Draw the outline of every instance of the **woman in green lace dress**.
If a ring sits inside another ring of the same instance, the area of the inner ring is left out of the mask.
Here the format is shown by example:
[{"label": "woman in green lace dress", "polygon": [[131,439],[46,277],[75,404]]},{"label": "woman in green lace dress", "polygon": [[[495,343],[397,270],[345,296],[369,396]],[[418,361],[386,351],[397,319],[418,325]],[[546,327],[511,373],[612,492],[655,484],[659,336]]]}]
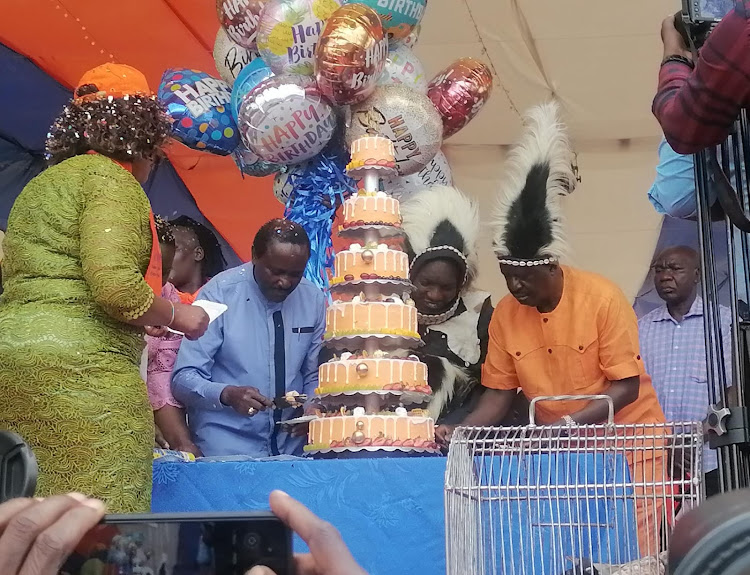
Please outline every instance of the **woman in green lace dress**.
[{"label": "woman in green lace dress", "polygon": [[4,292],[0,299],[0,428],[18,432],[30,444],[39,462],[38,496],[76,491],[105,500],[111,512],[145,512],[150,510],[152,448],[154,437],[153,420],[144,383],[139,375],[144,325],[172,326],[193,338],[200,336],[208,325],[207,314],[198,308],[169,302],[157,296],[147,279],[158,274],[154,287],[160,290],[160,255],[154,238],[150,205],[138,181],[146,181],[157,149],[168,139],[169,123],[141,73],[129,67],[111,64],[90,70],[81,81],[74,98],[50,130],[47,147],[52,166],[31,181],[20,194],[11,211],[4,243],[3,276]]}]

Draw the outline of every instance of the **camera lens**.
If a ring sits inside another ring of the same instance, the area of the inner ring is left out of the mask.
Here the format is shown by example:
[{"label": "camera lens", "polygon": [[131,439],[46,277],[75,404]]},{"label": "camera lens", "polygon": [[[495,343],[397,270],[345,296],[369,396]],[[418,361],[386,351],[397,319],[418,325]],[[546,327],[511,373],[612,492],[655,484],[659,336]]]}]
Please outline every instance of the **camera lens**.
[{"label": "camera lens", "polygon": [[246,549],[252,552],[256,552],[259,550],[261,543],[261,538],[259,534],[254,532],[252,532],[245,535],[243,545]]}]

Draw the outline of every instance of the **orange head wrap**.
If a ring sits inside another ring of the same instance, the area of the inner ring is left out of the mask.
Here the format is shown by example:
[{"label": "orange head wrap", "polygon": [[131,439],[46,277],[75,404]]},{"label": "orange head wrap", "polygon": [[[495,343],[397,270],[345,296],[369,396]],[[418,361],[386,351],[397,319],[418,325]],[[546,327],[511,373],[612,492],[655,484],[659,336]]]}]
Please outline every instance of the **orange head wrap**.
[{"label": "orange head wrap", "polygon": [[152,93],[145,77],[142,73],[133,67],[121,64],[107,63],[96,67],[84,73],[77,86],[74,93],[74,101],[78,103],[85,101],[103,99],[108,97],[119,98],[127,96],[142,96],[151,97]]}]

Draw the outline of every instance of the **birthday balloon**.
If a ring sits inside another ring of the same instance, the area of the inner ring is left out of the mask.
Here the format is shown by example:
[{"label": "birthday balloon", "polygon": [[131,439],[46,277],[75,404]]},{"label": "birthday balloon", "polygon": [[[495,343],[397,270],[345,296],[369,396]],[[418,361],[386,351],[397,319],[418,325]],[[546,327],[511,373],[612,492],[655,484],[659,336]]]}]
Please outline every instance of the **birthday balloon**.
[{"label": "birthday balloon", "polygon": [[241,142],[233,154],[237,166],[243,174],[249,175],[255,177],[261,177],[270,175],[279,171],[282,166],[261,160],[258,156],[244,146]]},{"label": "birthday balloon", "polygon": [[273,191],[274,195],[278,201],[285,206],[288,202],[294,189],[292,175],[299,173],[301,173],[302,166],[292,166],[287,170],[281,171],[274,176]]},{"label": "birthday balloon", "polygon": [[346,138],[348,147],[357,138],[369,135],[380,135],[388,138],[394,143],[398,174],[403,176],[419,172],[434,158],[440,148],[443,128],[440,117],[428,97],[402,85],[379,86],[372,96],[362,103],[351,106]]},{"label": "birthday balloon", "polygon": [[216,10],[222,27],[234,43],[250,50],[256,50],[256,36],[261,13],[268,0],[216,0]]},{"label": "birthday balloon", "polygon": [[264,80],[274,75],[273,73],[260,57],[252,62],[241,71],[232,89],[231,108],[232,114],[235,120],[238,118],[239,110],[244,97]]},{"label": "birthday balloon", "polygon": [[346,0],[347,4],[357,3],[366,5],[372,8],[379,14],[386,32],[390,41],[400,41],[408,37],[414,27],[420,23],[428,0]]},{"label": "birthday balloon", "polygon": [[240,108],[238,122],[242,140],[248,149],[265,161],[284,165],[300,163],[318,154],[330,140],[336,129],[336,117],[333,107],[323,96],[313,78],[292,74],[284,74],[268,78],[246,95]]},{"label": "birthday balloon", "polygon": [[402,202],[406,200],[412,195],[422,190],[436,186],[448,186],[452,185],[452,177],[451,170],[446,157],[442,151],[439,151],[435,157],[422,170],[417,173],[406,176],[385,178],[383,183],[386,190],[398,200]]},{"label": "birthday balloon", "polygon": [[368,7],[360,4],[350,4],[340,8],[330,17],[318,42],[315,58],[315,75],[318,85],[325,96],[336,105],[346,105],[362,101],[371,95],[382,72],[388,52],[388,46],[379,17],[375,11]]},{"label": "birthday balloon", "polygon": [[231,90],[226,82],[212,77],[195,69],[167,69],[162,78],[158,92],[158,98],[165,106],[172,121],[172,132],[174,137],[189,147],[222,155],[232,154],[239,142],[237,126],[231,114],[229,105],[231,94]]},{"label": "birthday balloon", "polygon": [[461,58],[449,66],[435,77],[429,84],[427,94],[440,114],[443,122],[443,138],[447,138],[459,131],[476,116],[488,99],[491,93],[493,84],[492,74],[487,66],[480,61],[473,58]]},{"label": "birthday balloon", "polygon": [[389,51],[388,56],[384,70],[378,82],[379,85],[401,84],[424,94],[426,93],[428,84],[424,69],[421,63],[410,48],[405,45],[399,45]]},{"label": "birthday balloon", "polygon": [[214,60],[221,79],[225,81],[231,88],[242,70],[255,59],[260,60],[259,56],[255,53],[233,42],[222,28],[219,28],[216,36],[213,53]]},{"label": "birthday balloon", "polygon": [[262,14],[258,29],[257,43],[260,54],[275,74],[292,73],[312,76],[314,72],[314,58],[317,42],[327,20],[341,5],[341,0],[269,0]]},{"label": "birthday balloon", "polygon": [[417,24],[419,25],[415,26],[406,38],[404,38],[402,42],[404,46],[414,49],[418,42],[419,36],[421,32],[421,24]]}]

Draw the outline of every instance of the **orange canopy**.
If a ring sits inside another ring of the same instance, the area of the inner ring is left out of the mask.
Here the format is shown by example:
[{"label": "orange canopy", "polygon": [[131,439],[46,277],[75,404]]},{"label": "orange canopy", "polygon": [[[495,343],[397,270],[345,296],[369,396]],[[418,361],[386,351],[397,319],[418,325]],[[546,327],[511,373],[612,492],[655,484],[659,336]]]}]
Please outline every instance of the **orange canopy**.
[{"label": "orange canopy", "polygon": [[[152,89],[156,90],[165,69],[175,67],[198,69],[219,78],[212,56],[214,39],[219,26],[213,0],[130,0],[126,2],[94,0],[19,0],[4,4],[0,21],[0,42],[29,58],[52,77],[71,90],[86,70],[109,61],[132,65],[145,74]],[[174,144],[167,149],[169,158],[202,212],[242,259],[248,260],[253,236],[263,222],[281,215],[283,208],[272,194],[272,178],[243,178],[231,157],[222,157],[192,150],[180,144]]]}]

